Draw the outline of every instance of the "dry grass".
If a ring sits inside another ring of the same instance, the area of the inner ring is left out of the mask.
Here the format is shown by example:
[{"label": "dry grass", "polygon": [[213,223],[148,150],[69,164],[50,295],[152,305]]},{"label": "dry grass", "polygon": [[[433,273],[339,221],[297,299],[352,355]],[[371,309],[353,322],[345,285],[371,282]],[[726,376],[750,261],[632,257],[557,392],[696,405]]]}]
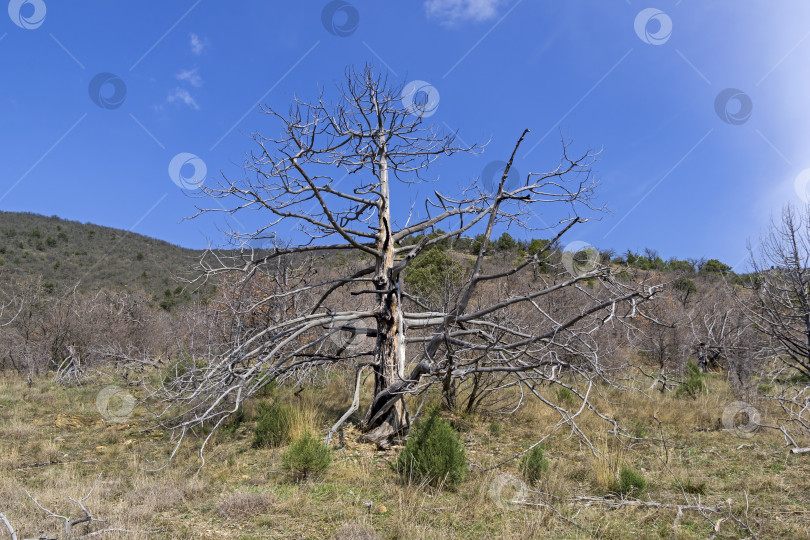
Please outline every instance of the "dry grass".
[{"label": "dry grass", "polygon": [[0,438],[5,439],[15,440],[21,445],[37,435],[38,429],[32,424],[22,419],[17,418],[13,418],[0,429]]},{"label": "dry grass", "polygon": [[290,440],[296,440],[307,433],[314,433],[319,431],[323,420],[314,398],[309,393],[302,400],[301,398],[293,410],[291,421],[290,436]]},{"label": "dry grass", "polygon": [[370,526],[360,523],[347,523],[340,526],[334,537],[335,540],[377,540],[380,538]]},{"label": "dry grass", "polygon": [[209,487],[200,478],[187,478],[173,474],[152,480],[145,478],[139,478],[134,481],[126,493],[125,498],[132,505],[147,510],[152,513],[159,513],[174,509],[179,509],[190,506],[207,493]]},{"label": "dry grass", "polygon": [[214,509],[217,514],[224,519],[243,520],[252,516],[268,513],[273,508],[277,501],[276,495],[269,493],[258,493],[238,491],[224,497],[217,503]]},{"label": "dry grass", "polygon": [[[536,488],[555,508],[506,504],[515,494],[492,495],[499,476],[519,473],[516,460],[496,470],[480,472],[547,435],[558,414],[532,401],[510,418],[496,415],[450,416],[463,431],[469,459],[478,466],[455,493],[404,484],[390,468],[398,449],[382,452],[357,442],[358,432],[347,426],[345,447],[335,451],[332,467],[322,479],[298,485],[280,472],[281,449],[252,449],[253,412],[234,432],[218,434],[206,455],[207,465],[195,475],[199,463],[194,444],[184,449],[170,467],[153,473],[147,469],[164,464],[169,448],[164,433],[151,429],[151,420],[140,407],[124,424],[108,424],[95,410],[95,396],[104,385],[68,389],[52,387],[47,379],[36,380],[31,388],[21,378],[0,376],[0,510],[15,524],[21,537],[59,534],[59,523],[46,517],[26,496],[25,489],[46,507],[75,516],[79,509],[66,498],[84,496],[102,472],[102,476],[86,505],[110,525],[135,531],[126,538],[532,538],[702,538],[713,535],[711,525],[697,513],[687,511],[674,529],[675,510],[635,508],[612,510],[599,505],[579,509],[562,500],[573,496],[602,495],[615,489],[616,474],[623,464],[641,472],[650,484],[644,498],[671,504],[683,504],[684,496],[699,497],[704,504],[729,504],[737,516],[744,515],[747,494],[750,524],[761,537],[810,538],[810,456],[790,456],[779,433],[768,429],[749,439],[737,439],[717,424],[725,404],[735,401],[721,376],[709,380],[710,393],[695,400],[662,395],[620,394],[606,388],[599,405],[641,436],[666,439],[666,444],[650,439],[623,446],[606,434],[607,426],[595,414],[583,413],[578,422],[598,451],[595,455],[566,429],[553,434],[545,443],[550,468]],[[349,389],[339,382],[297,397],[285,394],[282,398],[295,409],[294,431],[314,429],[322,433],[349,399]],[[719,538],[741,537],[749,534],[725,520],[720,528]],[[763,409],[763,419],[776,423],[777,410]]]}]

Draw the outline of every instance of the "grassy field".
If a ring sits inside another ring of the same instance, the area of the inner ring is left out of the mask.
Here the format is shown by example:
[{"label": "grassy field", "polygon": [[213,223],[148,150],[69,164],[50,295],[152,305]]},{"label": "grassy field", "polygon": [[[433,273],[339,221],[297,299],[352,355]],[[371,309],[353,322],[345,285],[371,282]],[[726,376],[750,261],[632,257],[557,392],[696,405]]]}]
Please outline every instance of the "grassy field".
[{"label": "grassy field", "polygon": [[[59,536],[63,523],[37,507],[26,492],[48,510],[75,518],[84,514],[68,498],[80,499],[97,483],[84,505],[105,524],[76,525],[74,535],[109,527],[131,531],[104,535],[123,538],[572,538],[809,538],[810,530],[810,455],[790,455],[780,432],[762,429],[750,438],[738,438],[723,428],[720,419],[725,406],[734,401],[721,374],[709,376],[709,393],[694,400],[655,393],[650,396],[619,394],[605,388],[600,405],[640,437],[657,438],[622,447],[607,432],[607,425],[593,415],[580,417],[579,424],[599,451],[597,457],[568,430],[557,431],[545,444],[550,467],[544,478],[521,499],[525,504],[513,504],[514,486],[520,487],[517,460],[490,471],[483,470],[536,442],[557,419],[556,413],[531,402],[511,416],[445,414],[461,432],[473,470],[456,492],[403,483],[391,466],[400,448],[382,451],[357,442],[357,431],[347,427],[344,447],[334,449],[331,467],[325,475],[299,484],[288,477],[279,466],[282,449],[252,448],[256,403],[248,407],[242,424],[217,434],[206,452],[206,464],[200,471],[195,445],[186,445],[171,465],[155,473],[148,470],[163,464],[170,447],[165,433],[155,428],[153,418],[140,403],[125,417],[106,421],[97,408],[98,393],[112,382],[108,379],[78,388],[55,387],[48,378],[30,381],[9,374],[0,376],[0,509],[22,537]],[[350,401],[348,386],[337,379],[328,386],[294,396],[282,393],[280,398],[297,408],[303,421],[323,433]],[[616,508],[614,471],[623,466],[633,467],[647,479],[648,487],[638,501],[676,505],[657,508],[631,499],[630,506]],[[707,516],[687,507],[679,518],[677,505],[702,505],[720,508]],[[776,412],[758,403],[763,423],[776,422]],[[137,398],[139,387],[121,387]]]}]

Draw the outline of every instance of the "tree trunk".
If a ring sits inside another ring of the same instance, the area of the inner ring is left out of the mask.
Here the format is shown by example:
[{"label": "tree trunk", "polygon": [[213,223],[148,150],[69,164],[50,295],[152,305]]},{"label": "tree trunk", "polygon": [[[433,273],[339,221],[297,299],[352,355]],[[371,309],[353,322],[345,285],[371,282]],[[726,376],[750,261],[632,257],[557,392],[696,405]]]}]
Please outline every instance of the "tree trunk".
[{"label": "tree trunk", "polygon": [[[377,237],[377,247],[379,254],[373,279],[376,291],[377,311],[376,315],[377,333],[374,352],[375,368],[374,398],[402,378],[404,374],[404,346],[401,307],[399,289],[400,283],[399,276],[393,276],[394,258],[394,246],[391,233],[390,216],[390,191],[384,140],[378,155],[380,170],[380,190],[379,231]],[[403,398],[399,397],[391,407],[382,412],[374,407],[374,399],[366,414],[362,427],[364,434],[363,439],[383,447],[389,446],[391,438],[407,428],[408,422]]]}]

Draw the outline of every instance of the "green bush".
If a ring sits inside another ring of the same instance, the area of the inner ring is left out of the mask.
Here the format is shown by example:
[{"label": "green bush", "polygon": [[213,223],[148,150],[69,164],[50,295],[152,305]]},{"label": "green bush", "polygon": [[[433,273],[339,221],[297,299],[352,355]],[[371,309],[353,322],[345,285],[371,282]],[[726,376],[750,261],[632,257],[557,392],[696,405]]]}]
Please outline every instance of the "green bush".
[{"label": "green bush", "polygon": [[803,373],[798,373],[800,374],[795,374],[791,376],[787,381],[792,384],[802,383],[806,383],[810,382],[810,377]]},{"label": "green bush", "polygon": [[277,404],[272,404],[265,402],[261,402],[258,407],[258,420],[254,432],[254,447],[277,447],[287,443],[290,439],[290,433],[292,424],[293,412],[289,406]]},{"label": "green bush", "polygon": [[702,266],[700,272],[706,274],[725,274],[731,271],[731,267],[727,265],[716,259],[710,259]]},{"label": "green bush", "polygon": [[331,453],[329,448],[311,432],[306,432],[300,437],[294,441],[282,455],[282,467],[297,480],[304,480],[309,477],[319,475],[326,471],[331,461]]},{"label": "green bush", "polygon": [[575,395],[571,390],[566,387],[562,386],[558,386],[555,391],[555,393],[560,405],[566,407],[572,407],[575,403]]},{"label": "green bush", "polygon": [[520,470],[523,476],[530,485],[535,485],[547,471],[549,466],[548,460],[545,455],[543,447],[539,445],[533,448],[523,456],[520,466]]},{"label": "green bush", "polygon": [[543,239],[532,239],[530,243],[527,248],[528,255],[534,255],[540,253],[545,250],[550,241]]},{"label": "green bush", "polygon": [[498,238],[496,243],[496,247],[498,251],[506,251],[516,248],[517,244],[513,237],[509,233],[505,232]]},{"label": "green bush", "polygon": [[[680,260],[672,258],[667,262],[667,266],[670,271],[677,272],[681,272],[695,274],[695,269],[693,264],[685,260]],[[676,284],[678,281],[676,279]]]},{"label": "green bush", "polygon": [[438,246],[431,246],[415,258],[404,272],[404,280],[410,291],[431,302],[440,301],[447,290],[448,286],[452,287],[460,284],[464,277],[464,268]]},{"label": "green bush", "polygon": [[470,253],[474,255],[478,254],[483,244],[485,238],[485,234],[478,234],[472,241],[470,245]]},{"label": "green bush", "polygon": [[632,276],[629,272],[625,270],[620,270],[616,275],[617,279],[622,280],[631,280]]},{"label": "green bush", "polygon": [[686,277],[678,277],[673,283],[673,287],[678,290],[685,293],[697,293],[697,287],[695,283],[690,279]]},{"label": "green bush", "polygon": [[424,481],[435,486],[446,486],[452,489],[456,487],[464,480],[467,471],[466,452],[464,446],[450,424],[439,416],[438,408],[429,413],[428,418],[421,422],[410,436],[396,463],[397,472],[409,480]]},{"label": "green bush", "polygon": [[705,380],[705,374],[701,372],[701,371],[697,364],[690,360],[685,367],[685,379],[683,383],[678,389],[676,393],[677,396],[682,397],[686,396],[694,398],[701,394],[705,394],[707,392],[707,388]]},{"label": "green bush", "polygon": [[619,480],[619,488],[622,495],[629,495],[640,496],[647,487],[647,482],[642,474],[627,466],[623,466],[620,471]]}]

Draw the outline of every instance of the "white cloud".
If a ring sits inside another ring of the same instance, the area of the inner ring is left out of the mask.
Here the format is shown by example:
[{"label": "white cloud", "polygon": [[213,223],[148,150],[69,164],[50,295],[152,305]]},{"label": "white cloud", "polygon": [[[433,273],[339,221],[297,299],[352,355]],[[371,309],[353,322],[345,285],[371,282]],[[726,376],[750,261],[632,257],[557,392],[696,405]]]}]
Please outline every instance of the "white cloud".
[{"label": "white cloud", "polygon": [[178,87],[169,95],[167,99],[169,103],[173,103],[178,101],[182,101],[186,105],[196,110],[201,109],[191,94],[186,90]]},{"label": "white cloud", "polygon": [[497,13],[497,9],[504,0],[425,0],[424,4],[428,17],[437,19],[446,24],[453,24],[467,20],[478,21],[482,21],[493,18]]},{"label": "white cloud", "polygon": [[198,73],[198,67],[190,70],[182,70],[175,76],[177,80],[182,81],[186,81],[194,87],[202,87],[203,81],[201,77]]},{"label": "white cloud", "polygon": [[200,39],[199,35],[192,33],[189,34],[190,40],[190,45],[192,53],[196,55],[200,55],[207,45],[207,43]]}]

